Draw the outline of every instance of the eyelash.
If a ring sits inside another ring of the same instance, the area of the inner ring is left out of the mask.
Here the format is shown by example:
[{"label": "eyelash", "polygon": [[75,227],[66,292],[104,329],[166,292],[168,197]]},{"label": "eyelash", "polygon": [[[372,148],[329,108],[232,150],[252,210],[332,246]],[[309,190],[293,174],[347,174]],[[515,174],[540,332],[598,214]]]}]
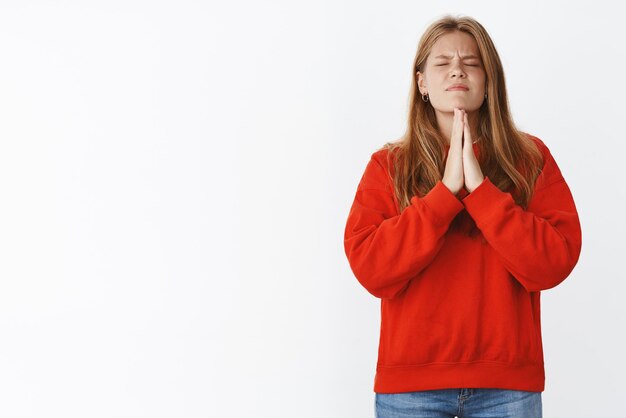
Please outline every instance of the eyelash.
[{"label": "eyelash", "polygon": [[[435,65],[438,66],[443,66],[448,64],[438,64],[440,65]],[[478,67],[478,65],[472,65],[468,64],[468,66],[471,66]]]}]

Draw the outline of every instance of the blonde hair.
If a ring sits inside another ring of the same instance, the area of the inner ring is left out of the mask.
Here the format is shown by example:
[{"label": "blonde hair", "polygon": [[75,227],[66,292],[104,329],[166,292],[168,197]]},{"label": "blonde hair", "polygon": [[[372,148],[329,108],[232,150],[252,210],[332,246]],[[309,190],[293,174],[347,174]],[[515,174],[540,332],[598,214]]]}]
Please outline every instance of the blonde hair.
[{"label": "blonde hair", "polygon": [[509,110],[503,68],[494,44],[484,27],[471,17],[456,17],[446,15],[430,25],[420,39],[413,65],[407,128],[403,136],[397,142],[388,142],[381,148],[388,149],[389,167],[394,171],[392,175],[396,199],[401,213],[409,204],[412,195],[424,196],[443,177],[447,142],[439,131],[434,109],[429,102],[424,102],[419,93],[417,71],[422,71],[434,44],[441,36],[454,31],[461,31],[472,36],[476,41],[486,75],[486,91],[488,96],[479,109],[477,132],[480,139],[477,143],[480,150],[479,161],[483,174],[502,191],[511,191],[516,203],[526,208],[532,195],[534,183],[543,165],[543,155],[529,135],[516,129]]}]

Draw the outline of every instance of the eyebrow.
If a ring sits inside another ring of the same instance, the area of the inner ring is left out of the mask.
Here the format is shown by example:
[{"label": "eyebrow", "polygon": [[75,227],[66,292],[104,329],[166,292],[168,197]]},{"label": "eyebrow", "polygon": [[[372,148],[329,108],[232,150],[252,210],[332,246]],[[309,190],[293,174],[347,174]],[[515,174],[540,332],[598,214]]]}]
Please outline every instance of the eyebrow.
[{"label": "eyebrow", "polygon": [[[470,59],[474,58],[478,59],[479,57],[475,55],[466,55],[461,58],[466,59]],[[451,56],[449,55],[441,54],[435,57],[433,58],[451,58]]]}]

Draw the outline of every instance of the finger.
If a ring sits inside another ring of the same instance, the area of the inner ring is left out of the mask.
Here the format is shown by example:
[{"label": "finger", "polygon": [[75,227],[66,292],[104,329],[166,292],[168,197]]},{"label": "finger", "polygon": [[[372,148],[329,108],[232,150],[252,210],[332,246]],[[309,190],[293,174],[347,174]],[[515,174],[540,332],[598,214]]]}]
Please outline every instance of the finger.
[{"label": "finger", "polygon": [[466,142],[467,140],[469,144],[472,144],[473,139],[472,139],[469,127],[469,124],[467,115],[465,112],[464,117],[464,138]]},{"label": "finger", "polygon": [[459,116],[457,108],[454,108],[454,113],[452,126],[451,135],[450,141],[453,142],[455,138],[457,131],[459,128]]},{"label": "finger", "polygon": [[463,123],[461,110],[454,108],[454,114],[453,125],[451,135],[451,145],[455,145],[460,142],[462,138],[463,128]]},{"label": "finger", "polygon": [[468,153],[473,153],[474,151],[472,147],[473,140],[472,137],[472,133],[470,132],[469,123],[468,124],[467,119],[466,117],[466,122],[463,128],[463,148],[465,148],[466,144],[468,149],[469,147]]}]

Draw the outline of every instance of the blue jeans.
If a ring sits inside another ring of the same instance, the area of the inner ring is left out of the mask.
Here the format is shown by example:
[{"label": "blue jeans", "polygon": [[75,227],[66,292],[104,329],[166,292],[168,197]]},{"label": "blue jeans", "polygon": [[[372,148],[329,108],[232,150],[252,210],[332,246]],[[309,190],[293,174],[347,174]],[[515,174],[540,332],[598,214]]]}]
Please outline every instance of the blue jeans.
[{"label": "blue jeans", "polygon": [[454,389],[432,390],[387,394],[381,393],[375,393],[375,408],[376,418],[485,418],[489,417],[508,418],[542,418],[542,403],[541,392],[484,388],[462,388]]}]

